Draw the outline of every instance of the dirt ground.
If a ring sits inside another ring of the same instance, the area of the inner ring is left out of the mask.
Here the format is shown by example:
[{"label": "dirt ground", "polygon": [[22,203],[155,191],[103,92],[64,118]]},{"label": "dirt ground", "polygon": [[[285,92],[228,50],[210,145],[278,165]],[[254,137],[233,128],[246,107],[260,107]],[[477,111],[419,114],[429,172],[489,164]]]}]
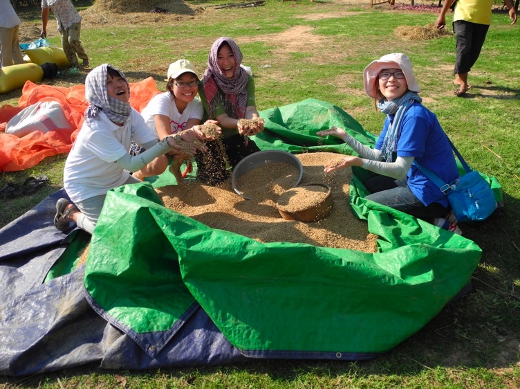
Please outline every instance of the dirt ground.
[{"label": "dirt ground", "polygon": [[[83,18],[82,28],[89,28],[104,24],[121,25],[132,24],[137,21],[141,24],[154,23],[168,23],[186,19],[209,18],[216,10],[215,6],[198,5],[194,6],[181,1],[153,3],[143,1],[132,3],[132,7],[126,9],[124,13],[125,17],[121,17],[121,7],[110,5],[115,2],[106,0],[97,2],[87,9],[80,12]],[[298,50],[304,44],[317,44],[322,43],[320,39],[312,34],[310,28],[299,26],[271,38],[276,43],[283,43],[288,46],[289,51]],[[20,27],[20,42],[30,42],[39,38],[41,33],[41,25],[33,23],[23,23]],[[345,11],[337,13],[314,13],[301,16],[304,20],[314,21],[326,18],[334,18],[347,16],[354,13]],[[348,5],[358,5],[370,8],[370,0],[335,0],[334,3]],[[52,37],[58,34],[54,28],[48,28],[48,35]],[[432,5],[431,1],[416,1],[415,4],[425,4]],[[376,7],[389,7],[387,3],[374,5]],[[167,13],[153,12],[157,8],[167,11]],[[266,37],[256,37],[255,40],[262,40]],[[150,4],[157,4],[153,8]],[[244,3],[238,1],[234,3]]]}]

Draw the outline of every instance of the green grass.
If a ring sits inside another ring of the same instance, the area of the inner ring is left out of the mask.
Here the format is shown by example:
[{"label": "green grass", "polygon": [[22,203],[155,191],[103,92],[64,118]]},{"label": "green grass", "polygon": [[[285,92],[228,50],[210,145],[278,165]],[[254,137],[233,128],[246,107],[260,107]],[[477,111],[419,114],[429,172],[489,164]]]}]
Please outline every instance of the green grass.
[{"label": "green grass", "polygon": [[[259,111],[312,97],[334,103],[350,114],[369,131],[378,134],[384,119],[363,91],[362,71],[370,61],[390,52],[402,51],[411,56],[426,106],[435,112],[444,128],[472,167],[498,178],[504,189],[505,207],[485,222],[461,225],[464,235],[473,240],[483,249],[482,261],[473,276],[473,292],[446,307],[423,329],[380,358],[366,362],[306,361],[257,361],[231,366],[159,370],[145,372],[107,371],[91,366],[22,378],[0,378],[0,387],[55,388],[104,388],[119,387],[136,388],[495,388],[520,388],[520,267],[518,263],[520,240],[520,165],[518,157],[520,75],[519,26],[510,26],[506,13],[496,13],[480,58],[470,74],[471,91],[467,98],[453,97],[452,73],[455,41],[452,36],[430,41],[406,41],[394,35],[394,28],[403,25],[425,25],[434,21],[437,15],[429,12],[393,11],[387,6],[348,5],[331,1],[303,1],[287,2],[268,0],[264,6],[244,9],[230,8],[215,10],[210,5],[228,1],[190,2],[186,4],[206,7],[206,11],[191,17],[177,19],[161,16],[154,22],[144,18],[139,23],[127,15],[128,23],[91,24],[84,22],[82,40],[94,66],[108,61],[123,70],[133,83],[151,75],[161,90],[165,87],[164,78],[168,64],[181,57],[189,58],[202,73],[211,43],[221,35],[232,36],[242,48],[245,65],[251,66],[255,75]],[[31,196],[4,200],[0,212],[0,227],[24,213],[62,185],[62,170],[66,155],[47,159],[27,171],[3,173],[0,184],[6,181],[19,182],[29,176],[47,173],[53,185]],[[84,82],[85,74],[65,74],[49,82],[54,85],[67,86]],[[2,104],[16,105],[22,92],[14,91],[0,97]],[[39,23],[37,12],[26,10],[21,16],[25,22]],[[309,28],[295,37],[283,36],[290,28]],[[49,39],[59,45],[59,38],[55,35]],[[310,18],[321,14],[335,17]]]}]

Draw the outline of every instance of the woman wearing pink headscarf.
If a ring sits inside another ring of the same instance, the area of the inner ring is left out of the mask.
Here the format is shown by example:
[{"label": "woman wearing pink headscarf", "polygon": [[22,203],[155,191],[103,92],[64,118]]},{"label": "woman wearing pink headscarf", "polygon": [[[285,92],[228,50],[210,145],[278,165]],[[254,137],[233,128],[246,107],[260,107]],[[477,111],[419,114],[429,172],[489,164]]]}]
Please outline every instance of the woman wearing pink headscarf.
[{"label": "woman wearing pink headscarf", "polygon": [[[263,122],[256,108],[254,80],[241,65],[243,56],[238,46],[231,38],[221,37],[214,42],[210,50],[207,67],[205,71],[202,84],[199,88],[199,94],[208,119],[217,120],[222,130],[222,147],[216,141],[208,145],[208,152],[203,156],[196,156],[198,169],[196,178],[201,182],[212,185],[218,184],[228,178],[227,165],[232,169],[245,157],[260,150],[257,145],[247,137],[263,131]],[[242,128],[239,119],[258,119],[256,126],[246,128]]]}]

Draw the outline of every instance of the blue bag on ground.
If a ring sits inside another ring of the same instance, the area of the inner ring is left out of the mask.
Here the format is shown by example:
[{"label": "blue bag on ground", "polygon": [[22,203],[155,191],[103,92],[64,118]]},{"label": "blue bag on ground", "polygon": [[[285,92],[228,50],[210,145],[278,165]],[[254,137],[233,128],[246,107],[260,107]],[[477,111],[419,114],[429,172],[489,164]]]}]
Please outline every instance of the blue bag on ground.
[{"label": "blue bag on ground", "polygon": [[414,162],[427,177],[436,184],[439,188],[447,197],[453,212],[459,222],[478,221],[483,221],[493,213],[497,207],[497,201],[493,190],[487,180],[477,171],[471,169],[453,143],[448,139],[451,145],[453,151],[457,157],[465,172],[460,177],[450,184],[446,183],[442,180],[431,170],[414,161]]},{"label": "blue bag on ground", "polygon": [[458,221],[464,222],[471,221],[481,221],[486,219],[493,213],[497,206],[494,194],[488,182],[482,177],[478,171],[472,171],[463,175],[452,184],[446,194],[453,211]]}]

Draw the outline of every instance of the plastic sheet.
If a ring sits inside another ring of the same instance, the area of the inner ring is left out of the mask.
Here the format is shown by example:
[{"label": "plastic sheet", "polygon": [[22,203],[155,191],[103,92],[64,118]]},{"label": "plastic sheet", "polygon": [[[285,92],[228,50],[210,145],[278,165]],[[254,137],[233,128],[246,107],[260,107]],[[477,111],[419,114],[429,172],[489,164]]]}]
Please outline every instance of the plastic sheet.
[{"label": "plastic sheet", "polygon": [[[0,281],[4,288],[0,302],[0,375],[22,375],[56,370],[94,362],[107,369],[139,369],[231,363],[256,358],[363,360],[372,358],[391,349],[419,330],[455,297],[467,292],[471,276],[481,258],[481,249],[470,240],[364,198],[366,191],[362,184],[366,171],[354,168],[354,177],[350,185],[351,207],[356,216],[367,221],[368,230],[378,236],[378,252],[372,253],[281,242],[264,244],[234,233],[213,229],[164,207],[149,182],[120,187],[110,191],[90,244],[87,266],[77,268],[74,262],[87,241],[84,231],[75,230],[68,237],[52,226],[56,199],[65,196],[63,190],[50,196],[32,210],[0,230]],[[285,136],[282,140],[274,130],[268,135],[272,145],[283,144],[284,148],[321,146],[312,131],[303,137],[298,134],[309,127],[300,125],[293,135],[282,125]],[[330,104],[312,100],[301,104],[312,104],[315,112],[330,111]],[[349,134],[371,140],[370,135],[350,127]],[[327,120],[338,125],[349,118],[342,115]],[[279,119],[292,117],[281,107]],[[298,145],[303,138],[305,146]]]}]

